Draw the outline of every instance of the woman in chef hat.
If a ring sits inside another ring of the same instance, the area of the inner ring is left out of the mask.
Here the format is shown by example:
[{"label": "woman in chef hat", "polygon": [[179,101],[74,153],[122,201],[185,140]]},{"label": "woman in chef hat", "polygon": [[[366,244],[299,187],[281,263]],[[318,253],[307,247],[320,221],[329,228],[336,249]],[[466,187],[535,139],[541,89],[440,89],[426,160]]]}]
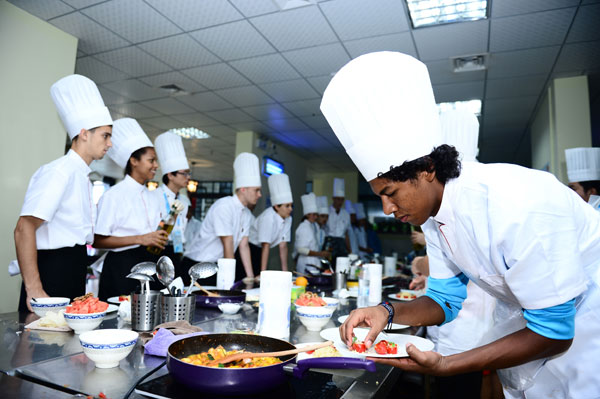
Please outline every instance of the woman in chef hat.
[{"label": "woman in chef hat", "polygon": [[158,257],[147,251],[147,247],[155,247],[164,248],[167,242],[168,234],[162,230],[157,231],[164,205],[146,188],[146,183],[153,179],[158,166],[157,156],[151,142],[136,120],[129,118],[123,118],[116,121],[113,126],[113,146],[107,154],[120,166],[125,169],[125,176],[123,180],[105,192],[99,201],[94,244],[95,248],[106,248],[111,250],[105,257],[99,284],[99,298],[103,300],[113,296],[126,295],[136,290],[140,285],[134,280],[126,278],[133,266],[144,261],[156,261]]},{"label": "woman in chef hat", "polygon": [[314,274],[318,274],[320,269],[320,258],[328,258],[332,253],[320,250],[317,237],[317,231],[318,227],[316,222],[318,215],[317,201],[314,193],[309,193],[301,196],[304,216],[303,220],[299,225],[295,232],[295,253],[297,254],[296,267],[296,271],[300,273],[305,274],[308,268]]},{"label": "woman in chef hat", "polygon": [[282,271],[288,271],[288,266],[287,262],[288,254],[288,249],[287,244],[291,238],[291,229],[292,221],[291,214],[293,209],[292,205],[293,201],[289,178],[286,174],[275,174],[268,177],[268,183],[271,202],[272,206],[264,210],[256,219],[251,226],[249,238],[252,261],[255,276],[259,276],[260,272],[267,269],[270,247],[279,246],[279,251]]},{"label": "woman in chef hat", "polygon": [[319,249],[324,249],[323,247],[328,233],[327,226],[329,215],[329,208],[328,201],[326,196],[318,196],[317,199],[318,214],[317,221],[317,228],[318,226],[317,235]]},{"label": "woman in chef hat", "polygon": [[575,191],[582,199],[592,205],[595,209],[600,210],[600,148],[574,148],[565,150],[569,187]]},{"label": "woman in chef hat", "polygon": [[411,344],[407,345],[408,358],[377,360],[403,369],[445,376],[485,369],[497,369],[507,397],[599,397],[600,376],[595,370],[600,349],[600,317],[597,310],[600,306],[600,215],[549,173],[506,164],[461,163],[456,148],[441,143],[439,120],[426,66],[416,59],[400,53],[380,52],[357,57],[338,72],[324,93],[321,109],[350,157],[381,200],[384,212],[412,225],[421,225],[426,234],[430,271],[427,294],[410,302],[356,309],[340,328],[341,339],[350,344],[355,326],[368,324],[371,328],[364,341],[369,348],[388,322],[416,325],[439,325],[451,322],[457,315],[466,296],[468,282],[472,281],[497,300],[492,330],[477,348],[450,356],[421,351]]}]

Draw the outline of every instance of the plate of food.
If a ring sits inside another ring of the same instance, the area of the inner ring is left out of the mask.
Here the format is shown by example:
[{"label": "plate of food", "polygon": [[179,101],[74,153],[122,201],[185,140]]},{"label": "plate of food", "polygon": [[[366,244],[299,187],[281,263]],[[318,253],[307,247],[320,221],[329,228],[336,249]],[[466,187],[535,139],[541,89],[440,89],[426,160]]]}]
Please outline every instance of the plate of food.
[{"label": "plate of food", "polygon": [[[403,329],[408,328],[411,326],[407,325],[400,324],[394,323],[393,322],[390,329],[396,330],[397,329]],[[347,319],[349,315],[338,316],[338,322],[343,323]],[[387,330],[387,325],[386,328]]]},{"label": "plate of food", "polygon": [[107,302],[111,304],[119,305],[121,302],[125,301],[129,301],[131,300],[130,295],[121,295],[119,296],[114,296],[107,299]]},{"label": "plate of food", "polygon": [[434,343],[427,339],[412,335],[380,333],[373,344],[368,350],[364,344],[364,340],[369,330],[366,328],[354,328],[354,340],[350,349],[341,339],[338,328],[329,328],[331,329],[322,330],[320,334],[323,339],[332,340],[336,349],[345,357],[369,357],[390,358],[407,357],[406,348],[406,344],[410,343],[416,346],[420,351],[431,351],[434,347]]},{"label": "plate of food", "polygon": [[388,298],[395,300],[404,301],[411,301],[423,295],[425,293],[422,291],[420,291],[404,289],[400,291],[400,292],[388,295]]},{"label": "plate of food", "polygon": [[[327,346],[329,347],[320,348],[312,351],[299,353],[297,356],[297,361],[308,359],[326,357],[342,357],[342,354],[333,346]],[[320,342],[311,342],[309,343],[301,343],[294,345],[298,348],[302,348],[308,346],[314,345]]]}]

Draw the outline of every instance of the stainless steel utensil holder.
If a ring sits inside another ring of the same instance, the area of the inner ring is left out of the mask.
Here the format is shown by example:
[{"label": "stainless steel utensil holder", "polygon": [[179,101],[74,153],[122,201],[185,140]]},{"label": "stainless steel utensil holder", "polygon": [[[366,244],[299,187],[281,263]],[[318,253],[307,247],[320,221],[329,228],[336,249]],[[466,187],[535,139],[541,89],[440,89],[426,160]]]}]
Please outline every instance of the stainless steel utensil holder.
[{"label": "stainless steel utensil holder", "polygon": [[159,322],[159,315],[158,308],[159,298],[161,295],[159,291],[150,291],[150,294],[140,294],[136,292],[131,293],[132,329],[136,331],[151,331]]},{"label": "stainless steel utensil holder", "polygon": [[161,295],[159,307],[160,307],[160,322],[162,323],[171,321],[186,320],[191,324],[193,321],[196,302],[196,295],[191,294],[186,297],[176,297],[168,295]]}]

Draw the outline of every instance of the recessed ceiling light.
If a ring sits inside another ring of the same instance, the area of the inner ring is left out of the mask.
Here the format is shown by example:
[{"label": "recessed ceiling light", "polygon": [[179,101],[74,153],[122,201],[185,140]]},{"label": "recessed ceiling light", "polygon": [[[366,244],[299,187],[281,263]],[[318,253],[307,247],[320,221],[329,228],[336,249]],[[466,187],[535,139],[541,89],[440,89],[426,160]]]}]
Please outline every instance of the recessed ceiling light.
[{"label": "recessed ceiling light", "polygon": [[481,112],[481,107],[482,101],[477,99],[477,100],[450,102],[441,103],[437,104],[439,112],[443,112],[454,109],[465,109],[472,112],[477,116],[480,116]]},{"label": "recessed ceiling light", "polygon": [[453,67],[453,72],[457,73],[479,71],[487,69],[486,62],[486,57],[485,53],[480,55],[476,55],[456,57],[451,59]]},{"label": "recessed ceiling light", "polygon": [[414,28],[455,22],[481,20],[487,18],[487,0],[406,0],[412,22]]},{"label": "recessed ceiling light", "polygon": [[212,137],[207,133],[196,128],[192,127],[188,127],[184,128],[174,128],[167,131],[176,134],[186,139],[204,139]]}]

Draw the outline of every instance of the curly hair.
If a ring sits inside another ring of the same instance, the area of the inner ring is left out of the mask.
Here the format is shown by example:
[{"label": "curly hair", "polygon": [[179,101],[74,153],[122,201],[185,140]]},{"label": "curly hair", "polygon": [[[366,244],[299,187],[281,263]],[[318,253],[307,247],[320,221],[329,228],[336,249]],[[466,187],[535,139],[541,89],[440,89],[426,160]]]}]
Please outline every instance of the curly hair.
[{"label": "curly hair", "polygon": [[445,144],[434,148],[430,154],[411,161],[405,161],[401,166],[391,166],[389,172],[379,172],[378,177],[397,182],[413,181],[417,180],[419,173],[424,171],[429,172],[435,172],[436,178],[440,183],[444,184],[451,179],[458,177],[461,171],[461,163],[459,159],[459,154],[455,147]]}]

